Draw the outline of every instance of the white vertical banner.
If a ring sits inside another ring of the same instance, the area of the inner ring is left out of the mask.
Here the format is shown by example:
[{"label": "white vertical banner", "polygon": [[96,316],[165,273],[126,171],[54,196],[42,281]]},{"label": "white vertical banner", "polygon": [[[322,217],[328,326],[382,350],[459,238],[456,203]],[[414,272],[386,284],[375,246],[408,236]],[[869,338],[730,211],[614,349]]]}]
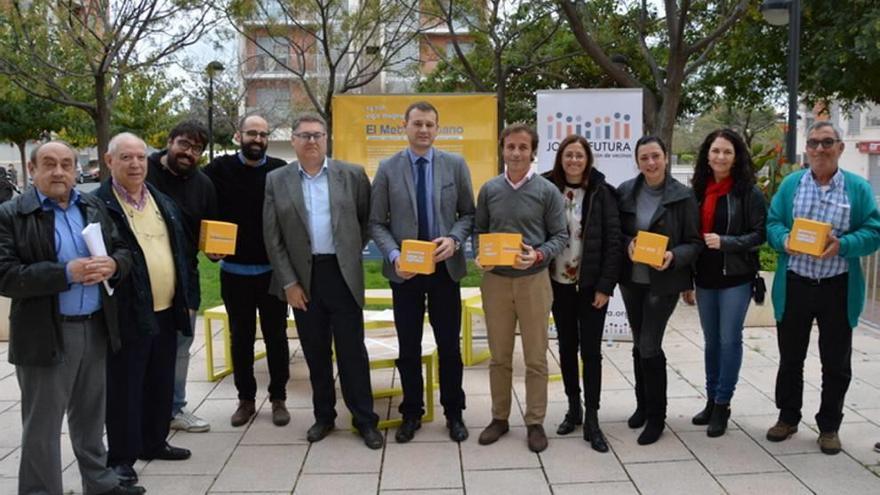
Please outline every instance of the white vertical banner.
[{"label": "white vertical banner", "polygon": [[[543,172],[552,169],[559,143],[568,135],[577,134],[585,137],[590,144],[594,159],[594,166],[604,174],[608,183],[615,186],[635,176],[638,172],[634,156],[634,145],[643,133],[643,95],[641,89],[574,89],[570,90],[542,90],[537,92],[537,110],[536,129],[540,138],[537,156],[537,170]],[[606,339],[631,339],[631,333],[620,291],[616,287],[615,292],[608,305],[604,333]]]}]

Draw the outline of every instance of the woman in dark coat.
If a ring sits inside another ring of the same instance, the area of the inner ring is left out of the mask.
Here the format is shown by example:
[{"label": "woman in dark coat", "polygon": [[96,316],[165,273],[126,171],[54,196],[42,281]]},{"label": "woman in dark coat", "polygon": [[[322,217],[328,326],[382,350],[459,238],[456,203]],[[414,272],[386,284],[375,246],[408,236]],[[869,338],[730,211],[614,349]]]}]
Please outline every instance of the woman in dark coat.
[{"label": "woman in dark coat", "polygon": [[[570,135],[560,143],[553,168],[545,177],[555,184],[563,195],[569,239],[562,253],[551,262],[550,273],[554,299],[552,311],[557,330],[561,372],[569,405],[568,412],[556,432],[561,435],[571,433],[577,425],[584,424],[583,435],[595,451],[608,452],[608,446],[597,420],[601,387],[601,344],[608,301],[614,290],[619,272],[621,256],[619,218],[615,191],[605,180],[604,175],[593,167],[593,156],[587,139],[577,135]],[[581,410],[579,378],[578,349],[584,364],[583,379],[585,414]]]},{"label": "woman in dark coat", "polygon": [[[662,340],[668,320],[675,308],[681,292],[692,289],[693,264],[702,248],[703,242],[700,235],[697,203],[691,190],[667,174],[667,150],[662,140],[653,136],[643,136],[636,144],[635,152],[639,175],[621,184],[618,189],[623,244],[626,253],[619,283],[633,336],[633,353],[637,409],[627,422],[631,428],[645,427],[638,439],[640,445],[652,444],[658,440],[665,427],[667,382],[666,377],[666,359],[662,349]],[[632,261],[636,237],[640,230],[666,236],[668,241],[662,264],[657,266]]]},{"label": "woman in dark coat", "polygon": [[[700,208],[701,230],[705,246],[696,263],[696,299],[705,340],[704,352],[705,357],[707,402],[705,408],[692,419],[695,425],[708,425],[707,434],[711,437],[724,435],[730,413],[730,404],[738,378],[742,360],[742,342],[743,324],[752,294],[752,286],[758,267],[757,249],[766,240],[765,228],[767,209],[763,194],[756,186],[751,157],[743,139],[734,130],[722,129],[710,133],[703,142],[696,161],[692,185]],[[689,291],[684,297],[689,303],[694,299]]]}]

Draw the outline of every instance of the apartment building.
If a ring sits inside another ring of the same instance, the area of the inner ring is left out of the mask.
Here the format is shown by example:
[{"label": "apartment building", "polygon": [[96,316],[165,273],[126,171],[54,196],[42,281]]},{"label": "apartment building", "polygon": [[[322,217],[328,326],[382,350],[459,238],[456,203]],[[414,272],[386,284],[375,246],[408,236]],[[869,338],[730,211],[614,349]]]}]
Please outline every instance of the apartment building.
[{"label": "apartment building", "polygon": [[[330,12],[302,11],[293,12],[278,0],[261,0],[258,6],[243,24],[238,40],[239,57],[242,61],[241,82],[244,93],[241,111],[245,113],[258,113],[267,117],[273,130],[270,140],[269,154],[286,159],[294,159],[294,153],[290,143],[290,123],[295,113],[314,110],[316,100],[322,104],[327,99],[332,78],[334,93],[345,92],[349,94],[412,93],[420,77],[433,71],[445,53],[452,53],[452,41],[456,37],[464,50],[470,50],[473,45],[464,23],[456,23],[454,36],[450,34],[446,25],[426,12],[428,0],[384,0],[370,3],[372,11],[364,17],[374,20],[346,33],[346,27],[358,22],[361,6],[367,0],[341,0]],[[327,63],[327,47],[336,66],[333,71]]]}]

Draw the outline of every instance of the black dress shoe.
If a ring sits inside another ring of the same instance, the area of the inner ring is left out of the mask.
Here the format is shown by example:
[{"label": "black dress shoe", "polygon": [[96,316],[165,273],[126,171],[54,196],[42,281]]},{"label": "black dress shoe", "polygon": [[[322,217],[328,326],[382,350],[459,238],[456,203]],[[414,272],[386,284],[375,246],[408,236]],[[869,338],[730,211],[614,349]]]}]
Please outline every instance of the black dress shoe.
[{"label": "black dress shoe", "polygon": [[447,421],[447,427],[449,431],[449,437],[454,441],[460,443],[465,441],[469,437],[469,433],[467,428],[461,419],[451,419]]},{"label": "black dress shoe", "polygon": [[121,464],[119,465],[112,466],[112,469],[116,474],[119,480],[119,484],[123,486],[133,486],[138,482],[138,478],[137,474],[131,465],[127,464]]},{"label": "black dress shoe", "polygon": [[380,449],[384,446],[384,441],[381,433],[374,427],[370,427],[359,430],[360,435],[361,435],[366,446],[374,450]]},{"label": "black dress shoe", "polygon": [[418,419],[409,419],[405,418],[395,434],[395,439],[397,443],[407,443],[413,439],[416,431],[421,428],[421,421]]},{"label": "black dress shoe", "polygon": [[117,486],[108,491],[102,493],[99,495],[140,495],[146,493],[146,489],[141,486],[134,485],[130,486],[117,485]]},{"label": "black dress shoe", "polygon": [[320,441],[324,438],[336,427],[334,423],[317,422],[308,429],[307,434],[307,438],[308,442],[312,443]]},{"label": "black dress shoe", "polygon": [[191,458],[191,451],[184,448],[174,447],[166,443],[160,450],[146,454],[139,455],[139,459],[144,460],[185,460]]}]

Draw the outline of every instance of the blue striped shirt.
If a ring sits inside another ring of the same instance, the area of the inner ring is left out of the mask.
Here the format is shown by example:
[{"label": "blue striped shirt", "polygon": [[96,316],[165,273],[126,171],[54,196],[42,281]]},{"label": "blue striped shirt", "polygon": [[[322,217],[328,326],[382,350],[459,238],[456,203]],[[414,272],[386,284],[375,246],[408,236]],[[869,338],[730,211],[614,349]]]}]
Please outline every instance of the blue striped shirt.
[{"label": "blue striped shirt", "polygon": [[[846,193],[844,174],[838,169],[828,185],[819,185],[815,180],[812,173],[808,172],[804,174],[799,183],[793,202],[793,218],[799,217],[832,224],[832,234],[838,239],[850,229],[850,206],[849,199]],[[802,276],[814,279],[821,279],[839,275],[848,271],[847,261],[839,255],[825,260],[812,256],[803,254],[795,254],[790,257],[788,269]]]}]

